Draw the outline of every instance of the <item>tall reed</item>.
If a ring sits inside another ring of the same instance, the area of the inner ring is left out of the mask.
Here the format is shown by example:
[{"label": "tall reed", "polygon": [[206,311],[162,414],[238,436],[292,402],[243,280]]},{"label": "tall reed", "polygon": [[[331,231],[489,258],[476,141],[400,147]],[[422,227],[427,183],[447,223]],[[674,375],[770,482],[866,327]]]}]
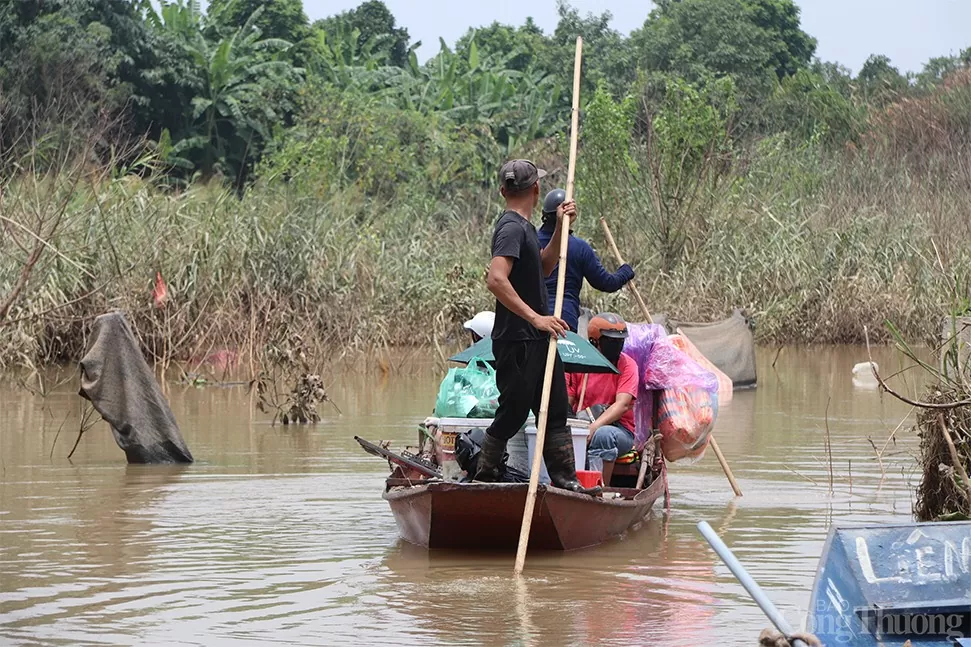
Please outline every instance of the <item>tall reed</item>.
[{"label": "tall reed", "polygon": [[[461,321],[494,303],[483,282],[493,221],[501,208],[495,191],[466,183],[444,191],[441,182],[417,178],[396,186],[391,198],[365,195],[354,183],[342,190],[317,191],[310,176],[292,185],[279,178],[254,184],[241,196],[212,183],[175,192],[148,179],[87,163],[56,173],[23,172],[0,183],[0,208],[6,224],[0,243],[0,303],[14,291],[30,253],[29,236],[10,236],[12,230],[40,233],[45,252],[0,322],[0,365],[75,360],[81,355],[90,319],[110,308],[127,309],[149,356],[164,363],[202,357],[221,348],[252,356],[295,336],[330,355],[351,355],[388,346],[429,345],[460,333]],[[941,315],[971,286],[971,163],[971,121],[958,118],[971,112],[971,93],[951,95],[928,97],[939,123],[947,123],[956,140],[922,137],[919,151],[902,148],[900,133],[920,124],[877,114],[860,146],[836,152],[780,134],[738,149],[725,179],[702,185],[704,209],[685,214],[686,230],[676,257],[659,248],[654,200],[618,182],[612,185],[589,164],[578,178],[579,219],[575,230],[604,252],[596,210],[607,216],[623,253],[634,266],[651,310],[690,320],[714,320],[741,306],[756,320],[759,340],[774,343],[862,342],[866,326],[877,331],[890,319],[909,340],[933,338]],[[586,291],[584,304],[638,316],[624,293],[607,295]],[[154,307],[150,292],[157,271],[167,281],[171,298],[162,308]],[[38,218],[64,209],[56,229],[44,229]],[[546,141],[543,158],[555,172],[558,158]],[[554,172],[543,188],[550,189],[558,176]]]}]

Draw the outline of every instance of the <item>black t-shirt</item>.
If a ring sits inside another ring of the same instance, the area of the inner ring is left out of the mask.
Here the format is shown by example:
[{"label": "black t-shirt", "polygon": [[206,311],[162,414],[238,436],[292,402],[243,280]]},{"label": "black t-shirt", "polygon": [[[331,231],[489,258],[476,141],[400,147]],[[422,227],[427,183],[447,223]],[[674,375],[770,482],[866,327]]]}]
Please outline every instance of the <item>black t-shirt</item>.
[{"label": "black t-shirt", "polygon": [[[522,300],[538,314],[543,315],[547,312],[547,292],[540,253],[541,249],[536,230],[523,216],[513,211],[505,211],[496,223],[492,241],[492,257],[500,256],[514,259],[509,277],[509,281]],[[492,336],[494,340],[516,341],[545,339],[549,337],[509,310],[497,300]]]}]

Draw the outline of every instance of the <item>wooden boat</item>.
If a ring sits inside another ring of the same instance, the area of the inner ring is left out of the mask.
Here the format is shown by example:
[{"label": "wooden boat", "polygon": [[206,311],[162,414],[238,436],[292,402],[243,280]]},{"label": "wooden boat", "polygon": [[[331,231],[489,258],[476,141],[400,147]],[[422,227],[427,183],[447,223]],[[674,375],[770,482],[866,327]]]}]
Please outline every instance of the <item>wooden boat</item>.
[{"label": "wooden boat", "polygon": [[[433,549],[516,550],[522,522],[528,484],[516,483],[465,483],[438,481],[410,482],[406,479],[390,478],[383,498],[388,501],[403,539],[417,545]],[[642,489],[608,488],[604,496],[615,494],[618,498],[596,498],[545,485],[539,485],[533,518],[529,547],[535,550],[566,551],[591,547],[620,536],[640,523],[650,514],[652,506],[663,493],[663,481],[658,479],[650,487]]]},{"label": "wooden boat", "polygon": [[[432,466],[424,465],[413,457],[401,456],[363,439],[356,438],[366,451],[387,459],[394,467],[383,496],[390,506],[402,538],[411,543],[430,549],[449,549],[515,551],[517,547],[528,488],[527,483],[464,483],[439,479]],[[537,492],[529,546],[531,550],[566,551],[592,547],[637,528],[650,513],[654,504],[665,492],[665,478],[655,478],[643,489],[611,487],[605,489],[604,498],[596,498],[541,484]]]},{"label": "wooden boat", "polygon": [[971,521],[941,523],[915,523],[832,528],[825,545],[811,596],[808,629],[826,645],[865,646],[902,646],[908,643],[913,647],[953,645],[971,647]]}]

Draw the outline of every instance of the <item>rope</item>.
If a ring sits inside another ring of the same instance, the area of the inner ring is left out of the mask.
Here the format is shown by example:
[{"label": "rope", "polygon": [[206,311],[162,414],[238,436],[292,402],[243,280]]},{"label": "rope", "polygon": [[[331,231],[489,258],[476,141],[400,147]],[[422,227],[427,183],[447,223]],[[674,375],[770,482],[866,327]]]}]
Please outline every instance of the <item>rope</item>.
[{"label": "rope", "polygon": [[790,639],[797,639],[802,641],[811,647],[822,647],[821,641],[813,634],[801,632],[797,632],[788,637],[778,631],[768,628],[762,630],[759,637],[759,645],[762,647],[791,647]]}]

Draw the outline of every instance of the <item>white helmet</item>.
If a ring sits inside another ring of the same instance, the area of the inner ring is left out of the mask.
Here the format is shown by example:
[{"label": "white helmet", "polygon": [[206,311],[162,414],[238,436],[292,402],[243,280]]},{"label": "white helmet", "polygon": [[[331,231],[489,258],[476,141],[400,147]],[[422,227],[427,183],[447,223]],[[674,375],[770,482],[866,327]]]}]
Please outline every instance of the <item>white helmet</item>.
[{"label": "white helmet", "polygon": [[471,319],[465,322],[464,328],[473,332],[483,338],[487,338],[491,337],[495,319],[495,313],[491,311],[483,311],[478,313]]}]

